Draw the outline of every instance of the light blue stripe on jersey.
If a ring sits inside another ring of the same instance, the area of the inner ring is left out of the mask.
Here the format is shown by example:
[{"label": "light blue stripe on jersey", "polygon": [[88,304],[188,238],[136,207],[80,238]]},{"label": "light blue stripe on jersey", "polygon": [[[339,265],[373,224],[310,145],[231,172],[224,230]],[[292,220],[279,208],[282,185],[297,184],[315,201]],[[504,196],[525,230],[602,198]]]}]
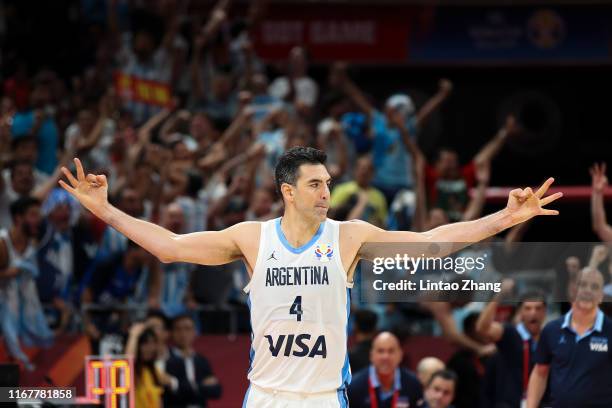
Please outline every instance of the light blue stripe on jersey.
[{"label": "light blue stripe on jersey", "polygon": [[[342,374],[340,390],[344,389],[350,384],[352,377],[350,369],[349,357],[348,350],[348,345],[345,357],[345,361],[342,370]],[[347,339],[349,334],[348,331],[348,321],[350,317],[350,310],[351,300],[350,302],[351,294],[351,289],[347,287],[347,300],[346,304],[347,312],[347,323],[346,325]]]},{"label": "light blue stripe on jersey", "polygon": [[289,243],[284,234],[281,227],[281,216],[275,220],[277,235],[279,239],[285,247],[286,249],[295,254],[300,254],[311,247],[319,238],[323,232],[324,228],[326,222],[325,221],[320,224],[318,230],[310,240],[305,244],[297,248],[294,247]]},{"label": "light blue stripe on jersey", "polygon": [[251,385],[250,384],[247,390],[243,401],[242,408],[246,408],[248,400],[251,387]]},{"label": "light blue stripe on jersey", "polygon": [[[251,334],[251,342],[249,354],[249,360],[250,360],[249,364],[249,368],[247,372],[248,375],[252,369],[253,363],[255,355],[255,351],[253,347],[253,343],[254,335],[252,329],[252,325],[251,318],[250,316]],[[251,308],[250,293],[247,298],[247,303],[249,310],[249,314],[251,317]]]},{"label": "light blue stripe on jersey", "polygon": [[337,394],[339,405],[340,408],[349,408],[348,403],[346,395],[346,390],[344,389],[339,389],[337,392]]}]

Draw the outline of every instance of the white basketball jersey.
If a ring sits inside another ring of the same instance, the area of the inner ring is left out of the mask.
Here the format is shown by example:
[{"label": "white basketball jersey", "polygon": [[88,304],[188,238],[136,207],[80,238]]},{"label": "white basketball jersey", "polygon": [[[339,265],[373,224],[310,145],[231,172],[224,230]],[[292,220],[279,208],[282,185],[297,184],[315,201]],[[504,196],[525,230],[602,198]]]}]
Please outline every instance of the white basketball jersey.
[{"label": "white basketball jersey", "polygon": [[251,280],[244,290],[248,294],[252,329],[251,364],[247,379],[261,388],[288,392],[311,393],[327,392],[345,388],[351,378],[347,349],[347,326],[350,308],[350,287],[340,258],[339,241],[339,222],[328,219],[321,224],[317,232],[308,243],[298,248],[291,247],[279,226],[282,219],[278,218],[262,223],[258,256]]}]

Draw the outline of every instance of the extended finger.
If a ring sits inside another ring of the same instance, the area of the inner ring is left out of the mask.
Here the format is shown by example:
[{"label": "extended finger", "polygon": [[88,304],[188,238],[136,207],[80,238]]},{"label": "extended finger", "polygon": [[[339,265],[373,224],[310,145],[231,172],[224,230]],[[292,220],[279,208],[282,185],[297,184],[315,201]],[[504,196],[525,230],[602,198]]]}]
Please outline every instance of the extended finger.
[{"label": "extended finger", "polygon": [[98,183],[95,175],[91,174],[88,174],[86,178],[86,180],[90,183],[98,184],[96,183]]},{"label": "extended finger", "polygon": [[62,188],[63,187],[66,190],[71,194],[74,195],[76,191],[75,189],[70,186],[65,182],[63,180],[59,180],[59,182],[58,182]]},{"label": "extended finger", "polygon": [[560,211],[556,210],[542,209],[541,213],[539,214],[544,215],[558,215]]},{"label": "extended finger", "polygon": [[553,183],[554,182],[554,178],[550,177],[544,183],[537,191],[536,194],[535,192],[536,197],[541,198],[546,192]]},{"label": "extended finger", "polygon": [[80,181],[85,179],[85,176],[83,167],[81,162],[78,158],[74,158],[74,162],[76,167],[77,175],[77,179]]},{"label": "extended finger", "polygon": [[72,186],[76,188],[78,186],[78,182],[76,178],[73,175],[66,167],[62,167],[61,170],[68,180]]},{"label": "extended finger", "polygon": [[563,193],[561,192],[557,192],[557,193],[550,195],[540,200],[540,204],[542,207],[562,197],[563,195]]}]

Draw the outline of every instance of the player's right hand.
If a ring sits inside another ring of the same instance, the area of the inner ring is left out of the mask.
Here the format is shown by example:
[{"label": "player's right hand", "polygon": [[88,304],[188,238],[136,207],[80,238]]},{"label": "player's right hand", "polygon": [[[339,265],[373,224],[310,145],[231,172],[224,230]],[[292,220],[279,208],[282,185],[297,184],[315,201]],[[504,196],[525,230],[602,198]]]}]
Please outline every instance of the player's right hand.
[{"label": "player's right hand", "polygon": [[59,181],[59,184],[81,203],[85,207],[94,213],[108,203],[108,185],[105,175],[99,175],[89,174],[85,176],[83,167],[79,159],[75,157],[74,161],[76,168],[76,179],[71,171],[64,167],[60,168],[68,180],[68,184],[62,180]]}]

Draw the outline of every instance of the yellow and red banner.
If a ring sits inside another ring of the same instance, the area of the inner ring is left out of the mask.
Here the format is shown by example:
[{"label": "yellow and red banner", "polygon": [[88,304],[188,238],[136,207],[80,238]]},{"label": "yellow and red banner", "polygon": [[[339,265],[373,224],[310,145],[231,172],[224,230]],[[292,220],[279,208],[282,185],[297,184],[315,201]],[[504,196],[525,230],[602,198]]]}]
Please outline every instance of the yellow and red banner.
[{"label": "yellow and red banner", "polygon": [[117,71],[114,75],[116,93],[124,100],[148,104],[154,106],[167,107],[171,106],[172,94],[170,86],[166,83],[144,79],[123,72]]}]

